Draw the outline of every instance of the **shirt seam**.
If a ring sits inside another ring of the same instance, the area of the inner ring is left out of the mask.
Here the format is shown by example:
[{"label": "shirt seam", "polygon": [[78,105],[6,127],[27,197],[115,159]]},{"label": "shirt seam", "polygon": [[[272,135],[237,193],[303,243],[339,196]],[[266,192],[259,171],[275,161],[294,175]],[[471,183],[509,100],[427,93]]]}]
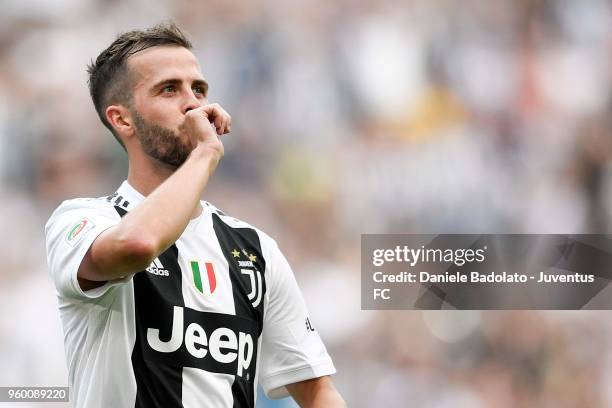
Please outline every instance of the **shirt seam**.
[{"label": "shirt seam", "polygon": [[333,364],[330,360],[329,358],[325,360],[321,360],[321,361],[314,364],[308,364],[302,365],[297,368],[289,369],[281,371],[279,371],[273,374],[263,377],[262,378],[262,382],[266,380],[277,376],[296,372],[301,371],[305,369],[312,369],[316,367]]}]

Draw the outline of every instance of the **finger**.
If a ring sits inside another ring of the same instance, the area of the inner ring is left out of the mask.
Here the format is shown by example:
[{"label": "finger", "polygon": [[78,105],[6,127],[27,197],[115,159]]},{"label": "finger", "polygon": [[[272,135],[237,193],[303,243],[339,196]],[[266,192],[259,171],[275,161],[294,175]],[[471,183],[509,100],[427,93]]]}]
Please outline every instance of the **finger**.
[{"label": "finger", "polygon": [[230,133],[231,131],[231,123],[232,119],[230,115],[228,115],[228,118],[225,130],[225,133]]},{"label": "finger", "polygon": [[218,110],[215,106],[215,104],[209,104],[203,106],[199,108],[209,120],[213,124],[215,119],[218,115]]},{"label": "finger", "polygon": [[222,133],[223,134],[227,133],[227,130],[229,122],[228,118],[229,114],[228,116],[227,114],[223,116]]},{"label": "finger", "polygon": [[227,123],[230,116],[218,103],[214,103],[202,107],[203,111],[207,113],[207,117],[214,125],[216,130],[219,135],[227,133]]},{"label": "finger", "polygon": [[199,109],[206,119],[207,118],[210,122],[211,118],[211,114],[210,110],[206,110],[205,107],[204,107],[199,108]]},{"label": "finger", "polygon": [[221,108],[219,110],[220,126],[219,128],[221,132],[220,134],[224,134],[227,133],[227,129],[229,122],[229,114]]},{"label": "finger", "polygon": [[220,125],[216,126],[220,133],[218,134],[223,134],[227,133],[227,129],[229,122],[228,117],[229,119],[229,115],[224,111],[222,111],[219,115],[218,121]]},{"label": "finger", "polygon": [[217,108],[215,108],[214,110],[213,108],[214,116],[213,121],[214,125],[218,132],[219,131],[220,131],[223,125],[224,117],[221,111]]},{"label": "finger", "polygon": [[221,120],[220,135],[221,135],[226,133],[228,124],[228,118],[227,120],[228,115],[225,113],[221,116]]}]

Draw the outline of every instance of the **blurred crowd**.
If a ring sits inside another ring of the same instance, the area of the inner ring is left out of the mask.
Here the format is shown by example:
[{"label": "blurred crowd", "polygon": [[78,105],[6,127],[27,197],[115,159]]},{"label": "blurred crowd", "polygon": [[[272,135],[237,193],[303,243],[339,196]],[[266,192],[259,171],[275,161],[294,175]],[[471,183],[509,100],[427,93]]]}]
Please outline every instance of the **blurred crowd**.
[{"label": "blurred crowd", "polygon": [[[172,19],[191,37],[210,88],[210,99],[223,105],[233,116],[233,132],[223,139],[227,153],[203,197],[228,213],[251,223],[275,237],[293,266],[314,320],[337,366],[336,384],[351,407],[603,407],[612,405],[612,324],[607,311],[552,312],[360,311],[360,233],[612,233],[612,64],[612,2],[605,0],[440,0],[228,1],[3,0],[0,18],[0,194],[0,242],[0,385],[67,385],[62,338],[54,291],[46,270],[43,227],[52,210],[66,198],[111,194],[124,178],[128,166],[124,152],[98,120],[87,91],[85,66],[121,32]],[[272,402],[261,398],[260,407],[293,407],[289,401]]]}]

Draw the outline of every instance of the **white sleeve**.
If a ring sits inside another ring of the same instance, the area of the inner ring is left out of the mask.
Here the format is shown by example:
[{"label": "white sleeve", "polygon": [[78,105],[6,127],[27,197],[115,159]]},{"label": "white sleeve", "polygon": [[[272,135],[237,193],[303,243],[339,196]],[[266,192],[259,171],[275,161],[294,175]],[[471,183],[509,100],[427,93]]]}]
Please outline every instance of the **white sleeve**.
[{"label": "white sleeve", "polygon": [[45,226],[47,261],[53,281],[58,292],[63,297],[77,299],[98,298],[108,291],[110,287],[126,280],[124,278],[107,282],[103,286],[86,291],[82,290],[77,279],[77,273],[80,265],[86,253],[94,241],[102,232],[120,221],[120,217],[109,204],[98,199],[76,199],[63,202],[54,212]]},{"label": "white sleeve", "polygon": [[290,266],[274,241],[266,266],[266,279],[268,303],[265,312],[262,339],[260,382],[268,398],[282,398],[289,395],[285,385],[323,376],[334,374],[336,370],[318,333],[308,314],[304,301]]}]

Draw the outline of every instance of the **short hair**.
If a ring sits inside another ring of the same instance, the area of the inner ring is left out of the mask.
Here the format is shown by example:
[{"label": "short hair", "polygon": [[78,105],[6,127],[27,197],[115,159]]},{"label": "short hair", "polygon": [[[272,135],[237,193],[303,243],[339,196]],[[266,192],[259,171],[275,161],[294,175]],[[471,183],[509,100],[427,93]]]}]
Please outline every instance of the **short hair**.
[{"label": "short hair", "polygon": [[99,117],[102,122],[125,149],[124,145],[107,119],[105,112],[108,106],[114,104],[122,104],[129,106],[132,99],[132,88],[126,60],[133,54],[155,46],[166,45],[176,45],[192,50],[192,44],[173,22],[159,24],[143,30],[135,30],[123,33],[107,48],[99,54],[97,58],[88,65],[87,70],[89,75],[88,82],[90,94]]}]

